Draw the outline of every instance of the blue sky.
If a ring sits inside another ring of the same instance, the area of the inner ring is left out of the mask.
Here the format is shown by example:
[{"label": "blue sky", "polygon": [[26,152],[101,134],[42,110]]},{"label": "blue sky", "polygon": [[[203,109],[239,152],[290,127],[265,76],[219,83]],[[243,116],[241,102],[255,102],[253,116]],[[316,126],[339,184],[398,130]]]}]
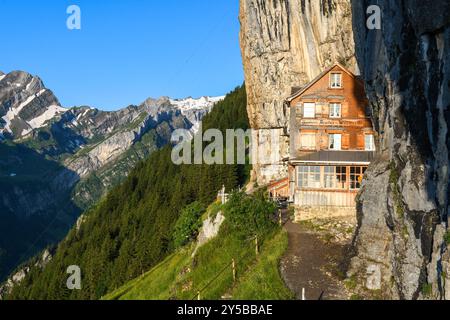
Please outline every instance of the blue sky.
[{"label": "blue sky", "polygon": [[[137,104],[149,97],[167,96],[181,98],[189,96],[216,95],[224,94],[243,82],[243,73],[239,47],[238,0],[56,0],[0,0],[0,28],[1,32],[0,71],[24,70],[41,77],[47,87],[52,90],[64,106],[88,105],[105,110],[113,110],[132,104]],[[69,16],[66,12],[67,7],[74,4],[81,8],[81,30],[67,30],[66,21]]]}]

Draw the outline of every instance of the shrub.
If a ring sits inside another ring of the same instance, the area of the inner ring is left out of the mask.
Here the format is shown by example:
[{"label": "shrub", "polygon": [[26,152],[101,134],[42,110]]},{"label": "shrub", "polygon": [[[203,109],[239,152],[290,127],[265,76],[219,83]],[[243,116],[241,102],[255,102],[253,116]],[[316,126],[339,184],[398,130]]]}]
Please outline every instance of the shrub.
[{"label": "shrub", "polygon": [[450,231],[447,231],[444,236],[444,239],[447,245],[450,245]]},{"label": "shrub", "polygon": [[274,213],[276,209],[275,204],[267,200],[263,191],[262,191],[252,195],[248,195],[242,192],[238,192],[234,193],[230,196],[229,200],[225,206],[225,211],[226,217],[231,228],[242,237],[261,236],[265,234],[276,226],[276,222],[274,220]]},{"label": "shrub", "polygon": [[205,210],[201,203],[195,202],[182,209],[180,216],[176,223],[174,228],[173,239],[173,244],[176,249],[190,242],[195,239],[198,234],[199,230],[202,225],[201,217]]},{"label": "shrub", "polygon": [[422,289],[422,293],[425,298],[428,298],[432,296],[433,289],[431,284],[423,284]]}]

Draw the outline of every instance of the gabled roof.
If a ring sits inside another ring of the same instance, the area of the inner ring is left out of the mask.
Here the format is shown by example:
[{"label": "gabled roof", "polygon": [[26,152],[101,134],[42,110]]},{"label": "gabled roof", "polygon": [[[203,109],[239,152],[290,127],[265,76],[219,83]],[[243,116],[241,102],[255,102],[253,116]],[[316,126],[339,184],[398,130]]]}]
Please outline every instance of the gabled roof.
[{"label": "gabled roof", "polygon": [[330,72],[336,67],[338,67],[348,74],[353,78],[359,81],[361,80],[349,70],[340,64],[336,63],[324,71],[309,83],[292,95],[286,99],[286,102],[290,102],[292,101],[301,95],[305,92],[325,76]]}]

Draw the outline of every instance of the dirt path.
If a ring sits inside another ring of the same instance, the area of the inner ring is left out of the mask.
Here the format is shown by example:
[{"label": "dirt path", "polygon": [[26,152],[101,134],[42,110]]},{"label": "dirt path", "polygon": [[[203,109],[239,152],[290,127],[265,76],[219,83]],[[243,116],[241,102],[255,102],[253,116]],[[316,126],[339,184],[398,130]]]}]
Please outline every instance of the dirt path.
[{"label": "dirt path", "polygon": [[286,284],[296,295],[298,299],[302,299],[302,292],[304,287],[306,300],[345,300],[349,299],[349,294],[342,282],[337,279],[336,271],[338,267],[342,262],[345,246],[331,243],[327,243],[316,233],[305,225],[292,223],[289,219],[284,228],[288,231],[289,245],[284,257],[282,258],[280,266],[282,276]]}]

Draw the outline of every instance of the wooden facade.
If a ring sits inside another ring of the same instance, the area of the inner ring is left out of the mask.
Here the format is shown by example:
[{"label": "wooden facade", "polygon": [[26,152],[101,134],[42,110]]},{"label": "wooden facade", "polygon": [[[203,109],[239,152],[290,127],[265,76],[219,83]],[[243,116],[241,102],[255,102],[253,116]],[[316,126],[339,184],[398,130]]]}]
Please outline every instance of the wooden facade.
[{"label": "wooden facade", "polygon": [[288,199],[289,197],[289,180],[290,179],[286,178],[284,179],[272,182],[268,187],[268,190],[270,198],[276,200]]},{"label": "wooden facade", "polygon": [[341,65],[337,64],[324,72],[306,86],[293,94],[287,101],[290,108],[290,153],[289,162],[290,198],[298,206],[351,207],[355,206],[355,197],[361,185],[365,172],[373,157],[375,149],[375,137],[363,84],[355,75]]}]

